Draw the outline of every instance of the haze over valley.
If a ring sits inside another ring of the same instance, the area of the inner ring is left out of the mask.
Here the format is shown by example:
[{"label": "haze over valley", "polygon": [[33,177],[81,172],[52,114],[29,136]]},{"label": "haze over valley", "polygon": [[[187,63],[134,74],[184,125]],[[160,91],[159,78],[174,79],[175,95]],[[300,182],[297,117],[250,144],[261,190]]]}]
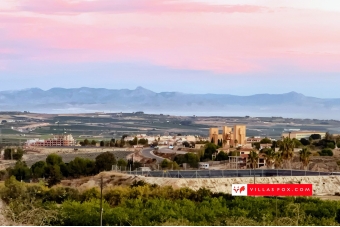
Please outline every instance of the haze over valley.
[{"label": "haze over valley", "polygon": [[135,90],[123,89],[115,89],[93,88],[82,87],[69,89],[61,88],[53,88],[48,90],[44,90],[37,88],[32,88],[23,90],[5,91],[0,91],[0,106],[2,111],[25,111],[45,113],[83,113],[103,111],[108,112],[131,112],[142,111],[153,114],[161,114],[159,113],[188,116],[247,116],[268,117],[275,116],[297,118],[340,119],[338,113],[340,105],[340,98],[329,99],[325,99],[314,97],[310,97],[294,92],[279,94],[256,94],[249,96],[238,96],[230,94],[194,94],[166,91],[158,93],[138,86]]}]

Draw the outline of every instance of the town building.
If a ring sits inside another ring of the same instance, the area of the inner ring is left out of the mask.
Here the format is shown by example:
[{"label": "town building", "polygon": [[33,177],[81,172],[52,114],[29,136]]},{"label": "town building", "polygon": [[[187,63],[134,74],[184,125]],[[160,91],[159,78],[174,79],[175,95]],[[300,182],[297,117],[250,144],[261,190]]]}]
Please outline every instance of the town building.
[{"label": "town building", "polygon": [[320,138],[324,138],[326,134],[325,132],[315,131],[292,131],[290,132],[286,132],[282,133],[282,137],[284,138],[289,137],[292,139],[294,138],[299,140],[303,138],[308,139],[313,134],[318,134],[322,137]]},{"label": "town building", "polygon": [[246,138],[246,126],[244,125],[236,125],[232,128],[227,126],[223,126],[222,129],[222,134],[219,134],[219,128],[210,128],[209,131],[209,139],[217,145],[219,141],[222,141],[223,147],[226,147],[235,146],[233,147],[245,145],[247,143]]},{"label": "town building", "polygon": [[26,145],[26,146],[41,147],[56,147],[75,146],[76,144],[76,142],[71,134],[69,135],[57,135],[45,140],[41,139],[39,139],[27,140]]}]

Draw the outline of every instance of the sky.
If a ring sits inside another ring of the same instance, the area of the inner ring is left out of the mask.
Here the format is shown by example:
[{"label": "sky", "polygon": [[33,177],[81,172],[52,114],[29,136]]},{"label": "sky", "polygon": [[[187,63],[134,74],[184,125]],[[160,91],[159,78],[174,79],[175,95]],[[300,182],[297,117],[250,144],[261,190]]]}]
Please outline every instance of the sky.
[{"label": "sky", "polygon": [[211,93],[241,95],[248,95],[264,93],[276,94],[294,91],[305,95],[323,98],[340,98],[339,86],[340,78],[340,1],[328,0],[133,0],[0,0],[0,90],[16,90],[37,87],[45,90],[54,87],[74,88],[79,87],[87,87],[117,89],[134,89],[141,86],[156,92],[171,91],[190,93]]}]

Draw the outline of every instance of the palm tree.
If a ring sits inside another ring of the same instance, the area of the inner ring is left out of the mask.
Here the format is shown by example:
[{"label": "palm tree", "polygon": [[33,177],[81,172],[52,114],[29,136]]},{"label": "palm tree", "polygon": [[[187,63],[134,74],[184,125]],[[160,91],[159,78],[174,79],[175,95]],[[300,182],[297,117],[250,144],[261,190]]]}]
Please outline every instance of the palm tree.
[{"label": "palm tree", "polygon": [[256,165],[257,167],[258,159],[259,157],[257,152],[254,150],[253,150],[249,153],[248,158],[248,163],[250,163],[252,168],[255,169]]},{"label": "palm tree", "polygon": [[254,185],[255,183],[255,169],[257,165],[259,157],[257,152],[254,150],[253,150],[249,153],[248,157],[248,161],[251,165],[254,171]]},{"label": "palm tree", "polygon": [[306,170],[307,167],[309,163],[311,154],[312,154],[309,150],[308,148],[304,148],[299,152],[300,154],[300,160],[302,163],[305,170]]},{"label": "palm tree", "polygon": [[294,155],[294,149],[295,145],[293,140],[289,138],[284,138],[280,144],[279,145],[279,151],[283,152],[282,153],[282,157],[286,164],[286,167],[289,162],[289,166],[291,169],[291,161]]},{"label": "palm tree", "polygon": [[275,156],[274,165],[276,169],[281,168],[282,168],[283,159],[282,156],[282,152],[279,152],[275,153]]},{"label": "palm tree", "polygon": [[267,149],[265,152],[265,157],[267,168],[272,168],[273,165],[275,161],[275,158],[276,154],[274,150],[272,149]]}]

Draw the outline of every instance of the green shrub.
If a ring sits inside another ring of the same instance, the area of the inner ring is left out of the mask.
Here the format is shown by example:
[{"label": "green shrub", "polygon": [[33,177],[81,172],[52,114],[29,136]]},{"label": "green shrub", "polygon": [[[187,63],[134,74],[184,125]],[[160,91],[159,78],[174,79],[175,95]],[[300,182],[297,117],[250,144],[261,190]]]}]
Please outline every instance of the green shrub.
[{"label": "green shrub", "polygon": [[326,148],[324,149],[323,149],[317,153],[321,154],[319,155],[322,156],[333,156],[333,152],[330,148]]}]

